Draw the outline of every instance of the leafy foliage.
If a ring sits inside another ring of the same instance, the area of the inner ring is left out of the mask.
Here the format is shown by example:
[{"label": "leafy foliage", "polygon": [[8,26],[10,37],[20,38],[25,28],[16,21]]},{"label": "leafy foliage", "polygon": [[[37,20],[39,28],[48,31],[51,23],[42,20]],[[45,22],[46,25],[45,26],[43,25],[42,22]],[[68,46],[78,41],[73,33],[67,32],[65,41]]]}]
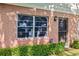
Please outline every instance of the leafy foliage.
[{"label": "leafy foliage", "polygon": [[64,44],[60,42],[58,43],[51,43],[44,45],[38,45],[28,46],[30,45],[26,46],[27,45],[23,46],[19,46],[14,48],[0,48],[0,56],[47,56],[52,54],[53,55],[57,55],[61,54],[64,50]]},{"label": "leafy foliage", "polygon": [[79,40],[74,40],[72,47],[78,49],[79,49]]}]

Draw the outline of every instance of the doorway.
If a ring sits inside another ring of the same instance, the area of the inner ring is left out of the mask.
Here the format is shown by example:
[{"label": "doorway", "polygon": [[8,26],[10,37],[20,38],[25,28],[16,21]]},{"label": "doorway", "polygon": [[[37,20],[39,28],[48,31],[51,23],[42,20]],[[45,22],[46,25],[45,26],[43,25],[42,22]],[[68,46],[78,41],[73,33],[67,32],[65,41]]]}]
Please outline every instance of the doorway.
[{"label": "doorway", "polygon": [[67,40],[68,27],[68,18],[59,17],[58,22],[58,37],[59,41],[63,41],[66,42]]}]

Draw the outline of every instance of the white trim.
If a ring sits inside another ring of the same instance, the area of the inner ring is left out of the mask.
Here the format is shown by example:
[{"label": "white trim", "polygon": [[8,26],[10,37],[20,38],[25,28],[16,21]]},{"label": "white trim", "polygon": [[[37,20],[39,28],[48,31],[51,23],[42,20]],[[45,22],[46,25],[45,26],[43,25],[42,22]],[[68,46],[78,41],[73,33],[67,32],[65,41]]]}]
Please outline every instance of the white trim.
[{"label": "white trim", "polygon": [[57,12],[66,13],[76,15],[78,15],[79,17],[79,13],[75,13],[75,14],[71,11],[71,12],[66,11],[56,10],[51,11],[53,12]]},{"label": "white trim", "polygon": [[[16,38],[19,39],[23,40],[24,39],[30,39],[28,38],[32,39],[37,38],[41,38],[48,37],[48,16],[47,19],[47,24],[46,28],[47,26],[47,31],[44,32],[46,32],[46,36],[36,37],[35,36],[35,16],[33,16],[33,27],[32,25],[33,29],[33,37],[29,37],[19,38],[18,35],[18,30],[17,32],[18,28],[18,22],[17,24],[18,20],[16,22],[16,28],[17,26],[16,31],[17,31],[16,34],[17,35]],[[18,13],[17,15],[17,20],[18,18]],[[30,15],[29,14],[29,16],[30,16]],[[41,17],[42,17],[42,16],[41,15]],[[45,17],[45,16],[44,15],[44,17]]]},{"label": "white trim", "polygon": [[35,16],[33,16],[33,39],[35,36]]}]

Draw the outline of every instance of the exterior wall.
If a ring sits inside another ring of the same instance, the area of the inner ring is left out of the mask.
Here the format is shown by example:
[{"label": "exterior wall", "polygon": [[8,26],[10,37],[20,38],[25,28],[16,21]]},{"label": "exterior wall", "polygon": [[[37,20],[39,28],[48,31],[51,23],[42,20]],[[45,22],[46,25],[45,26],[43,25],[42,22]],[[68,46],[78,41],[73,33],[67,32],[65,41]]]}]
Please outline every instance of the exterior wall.
[{"label": "exterior wall", "polygon": [[[49,43],[50,39],[53,39],[54,42],[58,42],[58,19],[55,23],[54,18],[54,16],[63,17],[61,16],[69,18],[68,19],[68,24],[69,22],[68,27],[68,42],[74,38],[74,34],[72,33],[75,33],[76,19],[74,18],[78,17],[79,17],[79,16],[77,16],[70,14],[63,13],[57,12],[53,12],[46,10],[39,9],[33,8],[29,8],[23,7],[12,5],[4,4],[0,4],[0,47],[4,48],[7,47],[14,47],[20,45],[26,45],[41,44],[45,44]],[[17,38],[17,27],[16,23],[18,19],[17,18],[17,14],[21,14],[32,15],[45,16],[49,16],[48,23],[48,36],[46,37],[44,37],[40,38],[42,37],[38,38],[25,38],[23,39]]]},{"label": "exterior wall", "polygon": [[[79,32],[77,29],[78,28],[78,22],[79,22],[79,15],[69,14],[69,13],[53,12],[53,15],[58,17],[65,17],[65,18],[68,18],[68,34],[67,34],[67,41],[69,45],[73,42],[74,39],[79,39],[79,38],[77,38],[77,32]],[[58,19],[57,22],[55,23],[56,25],[55,27],[53,26],[54,27],[53,30],[56,32],[56,31],[58,31],[58,30],[55,30],[58,29],[58,26],[57,23],[58,23]],[[57,33],[56,38],[58,34],[58,32]],[[79,34],[78,35],[79,36]],[[55,28],[55,29],[54,29]],[[55,37],[55,36],[54,37]],[[58,38],[57,39],[58,39]]]},{"label": "exterior wall", "polygon": [[[47,44],[49,41],[49,37],[50,37],[48,32],[48,37],[38,38],[27,38],[29,39],[25,38],[23,39],[17,38],[17,27],[16,23],[18,19],[17,18],[17,14],[21,14],[32,15],[47,16],[50,16],[50,12],[46,10],[37,9],[33,8],[28,8],[22,7],[11,5],[4,4],[0,4],[0,23],[1,21],[0,26],[0,47],[4,48],[7,47],[14,47],[19,45],[23,45],[27,44],[25,45],[30,44],[30,45],[37,44]],[[50,23],[49,21],[48,23]],[[50,21],[50,18],[49,19]]]}]

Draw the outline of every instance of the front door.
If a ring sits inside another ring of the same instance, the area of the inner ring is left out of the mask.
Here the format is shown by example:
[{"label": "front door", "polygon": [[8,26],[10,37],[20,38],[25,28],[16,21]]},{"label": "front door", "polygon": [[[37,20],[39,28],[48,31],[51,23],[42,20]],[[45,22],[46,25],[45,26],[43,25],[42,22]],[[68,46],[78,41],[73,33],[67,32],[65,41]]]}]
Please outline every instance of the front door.
[{"label": "front door", "polygon": [[65,18],[59,17],[58,24],[58,31],[59,41],[63,41],[66,42],[67,41],[67,37],[68,27],[68,18]]}]

